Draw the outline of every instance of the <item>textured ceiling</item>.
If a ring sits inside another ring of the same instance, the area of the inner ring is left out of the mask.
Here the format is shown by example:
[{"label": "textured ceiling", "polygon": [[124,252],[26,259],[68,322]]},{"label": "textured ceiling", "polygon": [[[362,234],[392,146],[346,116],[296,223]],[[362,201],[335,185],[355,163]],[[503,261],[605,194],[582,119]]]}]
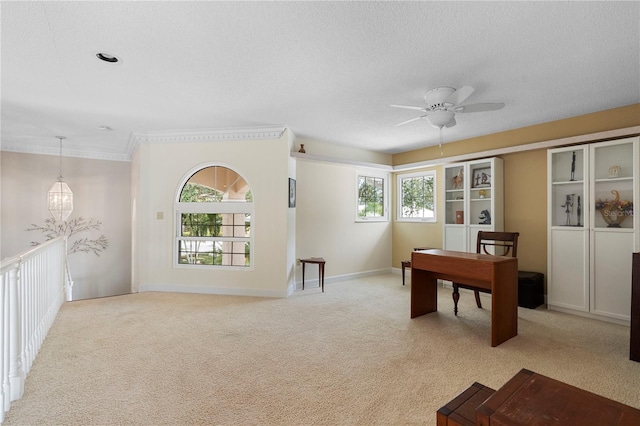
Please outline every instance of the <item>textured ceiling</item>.
[{"label": "textured ceiling", "polygon": [[[640,2],[136,2],[1,2],[1,101],[3,150],[57,153],[57,135],[66,135],[65,152],[126,159],[130,152],[133,133],[204,129],[285,126],[301,137],[389,153],[400,152],[439,143],[439,131],[422,120],[395,127],[420,112],[388,107],[392,104],[422,105],[425,90],[440,86],[473,86],[476,90],[465,103],[505,102],[503,110],[457,115],[457,126],[444,129],[444,143],[632,104],[640,103]],[[115,66],[95,58],[97,51],[119,56],[123,61]],[[101,125],[111,126],[111,131],[98,130]]]}]

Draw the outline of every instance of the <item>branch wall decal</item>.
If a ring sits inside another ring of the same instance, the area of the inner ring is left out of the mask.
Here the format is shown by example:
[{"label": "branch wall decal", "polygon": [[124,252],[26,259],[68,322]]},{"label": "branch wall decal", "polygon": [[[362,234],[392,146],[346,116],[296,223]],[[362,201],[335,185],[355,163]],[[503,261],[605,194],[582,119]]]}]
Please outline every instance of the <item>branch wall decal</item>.
[{"label": "branch wall decal", "polygon": [[[69,255],[77,252],[84,253],[92,253],[97,256],[108,247],[109,241],[104,235],[100,235],[97,239],[81,238],[71,242],[71,236],[82,232],[99,231],[102,225],[101,221],[94,219],[87,219],[83,217],[78,218],[62,222],[58,222],[54,219],[46,219],[43,225],[32,224],[26,231],[39,231],[43,233],[46,241],[53,239],[60,236],[66,236],[70,244],[67,251]],[[36,246],[41,243],[33,240],[30,246]]]}]

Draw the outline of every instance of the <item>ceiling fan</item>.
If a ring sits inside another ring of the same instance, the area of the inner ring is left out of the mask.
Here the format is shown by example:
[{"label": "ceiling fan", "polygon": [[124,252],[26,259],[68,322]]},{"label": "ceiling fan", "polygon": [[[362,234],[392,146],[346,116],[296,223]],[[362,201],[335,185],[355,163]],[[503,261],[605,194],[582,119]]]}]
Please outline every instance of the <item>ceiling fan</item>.
[{"label": "ceiling fan", "polygon": [[451,87],[444,86],[427,91],[424,96],[426,102],[426,106],[391,105],[391,107],[410,109],[420,111],[425,114],[418,116],[397,124],[395,126],[403,125],[417,120],[424,119],[431,125],[442,130],[443,127],[451,127],[456,126],[455,113],[466,113],[490,111],[500,109],[504,107],[505,103],[481,103],[465,105],[459,105],[463,102],[476,90],[470,86],[464,86],[456,90]]}]

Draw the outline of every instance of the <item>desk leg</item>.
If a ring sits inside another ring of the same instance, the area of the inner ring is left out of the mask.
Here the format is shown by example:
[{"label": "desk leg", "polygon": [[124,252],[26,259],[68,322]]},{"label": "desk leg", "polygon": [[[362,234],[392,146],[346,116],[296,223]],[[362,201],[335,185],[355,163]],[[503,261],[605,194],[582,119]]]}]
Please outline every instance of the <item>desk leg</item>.
[{"label": "desk leg", "polygon": [[[518,277],[517,262],[511,262],[509,263],[497,265],[494,274],[494,281],[492,284],[492,301],[491,324],[491,346],[495,347],[517,335],[518,327],[518,314],[517,310],[518,302]],[[495,290],[496,286],[500,289]]]},{"label": "desk leg", "polygon": [[305,268],[306,262],[302,262],[302,290],[304,290],[305,284],[304,286],[305,278]]},{"label": "desk leg", "polygon": [[411,319],[428,313],[437,311],[437,280],[430,272],[418,269],[414,267],[411,272]]}]

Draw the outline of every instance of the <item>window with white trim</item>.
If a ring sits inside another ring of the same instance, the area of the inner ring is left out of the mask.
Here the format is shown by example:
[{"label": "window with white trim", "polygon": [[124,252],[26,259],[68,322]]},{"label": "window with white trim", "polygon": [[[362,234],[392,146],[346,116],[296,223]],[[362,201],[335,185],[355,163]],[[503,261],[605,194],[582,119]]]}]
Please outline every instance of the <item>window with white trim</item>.
[{"label": "window with white trim", "polygon": [[388,175],[369,173],[357,173],[357,204],[356,221],[388,221],[388,191],[387,187]]},{"label": "window with white trim", "polygon": [[175,262],[178,266],[206,268],[246,269],[252,266],[253,216],[254,206],[250,187],[244,178],[237,172],[225,166],[215,165],[202,168],[191,175],[181,187],[176,204],[176,219]]},{"label": "window with white trim", "polygon": [[436,218],[435,171],[429,171],[397,175],[397,192],[398,196],[397,207],[397,221],[404,221],[436,222]]}]

